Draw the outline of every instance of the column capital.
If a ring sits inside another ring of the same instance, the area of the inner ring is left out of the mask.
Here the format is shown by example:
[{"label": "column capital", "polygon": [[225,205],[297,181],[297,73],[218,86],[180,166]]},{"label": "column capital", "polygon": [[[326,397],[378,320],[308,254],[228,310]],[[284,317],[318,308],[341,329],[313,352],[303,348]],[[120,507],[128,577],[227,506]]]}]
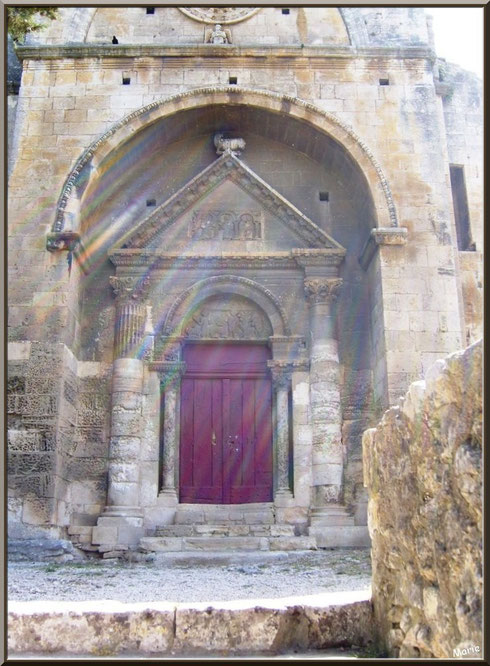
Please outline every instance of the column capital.
[{"label": "column capital", "polygon": [[161,385],[164,390],[168,388],[179,381],[186,371],[186,362],[154,362],[149,364],[149,369],[158,373]]},{"label": "column capital", "polygon": [[316,277],[314,278],[306,278],[304,281],[304,288],[305,294],[310,305],[320,303],[331,303],[335,301],[339,294],[343,279],[339,278]]},{"label": "column capital", "polygon": [[294,369],[293,363],[286,361],[270,360],[266,362],[271,372],[273,385],[276,390],[284,389],[285,390],[289,389],[291,383],[292,373]]},{"label": "column capital", "polygon": [[109,278],[113,291],[118,303],[135,302],[140,302],[145,300],[148,294],[150,283],[150,278],[146,275],[141,276],[112,276]]}]

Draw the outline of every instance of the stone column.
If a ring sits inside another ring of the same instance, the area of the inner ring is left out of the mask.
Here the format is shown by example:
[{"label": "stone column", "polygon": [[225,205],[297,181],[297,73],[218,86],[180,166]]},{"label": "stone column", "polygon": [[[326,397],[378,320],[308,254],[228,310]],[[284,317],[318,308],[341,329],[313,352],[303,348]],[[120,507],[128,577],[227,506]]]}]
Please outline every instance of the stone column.
[{"label": "stone column", "polygon": [[185,363],[178,362],[174,363],[162,363],[157,366],[161,384],[161,388],[164,393],[164,414],[163,437],[163,470],[162,487],[160,494],[173,503],[177,503],[178,499],[177,486],[177,477],[179,449],[180,383],[185,370]]},{"label": "stone column", "polygon": [[343,455],[341,434],[340,383],[338,345],[335,334],[332,306],[338,295],[342,280],[334,277],[307,277],[303,283],[309,306],[311,340],[310,345],[310,395],[313,430],[313,506],[322,506],[330,502],[337,502],[342,498]]},{"label": "stone column", "polygon": [[112,393],[111,432],[109,452],[107,504],[93,532],[93,543],[98,544],[102,550],[135,544],[143,534],[143,515],[140,505],[140,451],[143,426],[142,417],[143,387],[143,365],[145,330],[147,310],[144,300],[149,282],[148,278],[112,277],[111,281],[116,297],[115,354],[113,369]]},{"label": "stone column", "polygon": [[269,361],[267,365],[271,368],[273,386],[275,395],[276,469],[276,482],[275,501],[279,506],[289,503],[293,496],[289,484],[289,408],[288,394],[291,383],[291,379],[292,371],[288,364],[281,363],[276,361]]}]

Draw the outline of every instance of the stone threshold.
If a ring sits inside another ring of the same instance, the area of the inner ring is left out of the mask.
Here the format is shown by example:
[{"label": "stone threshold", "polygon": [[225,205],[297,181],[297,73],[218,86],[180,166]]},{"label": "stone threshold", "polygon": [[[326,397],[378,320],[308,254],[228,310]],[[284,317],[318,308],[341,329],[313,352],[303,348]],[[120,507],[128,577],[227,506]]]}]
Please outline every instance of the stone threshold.
[{"label": "stone threshold", "polygon": [[250,655],[262,653],[273,655],[290,650],[319,650],[338,647],[364,646],[373,641],[373,617],[370,591],[351,591],[272,599],[252,599],[223,602],[213,601],[202,603],[125,603],[107,600],[67,602],[59,601],[12,601],[8,606],[9,652],[21,658],[24,653],[42,654],[47,653],[54,657],[61,652],[71,655],[87,655],[105,657],[133,654],[153,656],[204,655]]}]

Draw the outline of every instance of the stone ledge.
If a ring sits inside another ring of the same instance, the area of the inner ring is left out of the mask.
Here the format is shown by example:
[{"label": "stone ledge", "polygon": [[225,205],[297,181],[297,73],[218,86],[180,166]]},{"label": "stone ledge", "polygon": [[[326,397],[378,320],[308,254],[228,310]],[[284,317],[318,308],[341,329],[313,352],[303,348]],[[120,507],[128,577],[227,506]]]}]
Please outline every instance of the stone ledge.
[{"label": "stone ledge", "polygon": [[[239,46],[231,44],[218,46],[206,44],[169,45],[155,44],[140,45],[131,44],[75,43],[66,45],[54,46],[39,45],[17,47],[16,54],[19,59],[43,60],[48,59],[81,58],[108,57],[113,58],[144,57],[224,57],[245,57],[302,58],[356,58],[361,57],[384,58],[418,58],[434,60],[434,52],[428,47],[383,47],[307,46],[267,46],[245,45]],[[292,64],[287,62],[287,67]]]},{"label": "stone ledge", "polygon": [[21,653],[32,652],[37,654],[67,652],[72,654],[115,655],[133,651],[142,654],[176,655],[203,651],[209,655],[225,650],[237,654],[263,651],[273,653],[296,647],[321,649],[329,647],[351,645],[363,646],[372,641],[373,620],[370,593],[355,591],[273,599],[259,599],[191,604],[151,603],[125,603],[114,601],[65,602],[59,601],[10,602],[8,615],[9,652]]},{"label": "stone ledge", "polygon": [[379,245],[396,245],[401,246],[406,244],[408,237],[408,230],[404,227],[389,227],[385,228],[376,228],[372,229],[369,237],[358,259],[360,264],[365,271],[367,269]]}]

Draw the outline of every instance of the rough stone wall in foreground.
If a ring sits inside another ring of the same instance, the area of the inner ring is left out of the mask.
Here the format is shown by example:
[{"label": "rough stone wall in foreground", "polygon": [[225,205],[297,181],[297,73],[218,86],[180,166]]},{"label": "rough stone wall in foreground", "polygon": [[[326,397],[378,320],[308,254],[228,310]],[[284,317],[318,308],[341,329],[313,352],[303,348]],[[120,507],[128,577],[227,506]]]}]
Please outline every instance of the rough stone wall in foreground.
[{"label": "rough stone wall in foreground", "polygon": [[365,432],[363,438],[364,476],[369,495],[368,516],[372,545],[373,577],[373,600],[379,641],[386,646],[390,655],[402,657],[453,658],[453,651],[479,647],[481,656],[482,533],[481,474],[482,432],[482,345],[481,341],[464,350],[438,361],[427,371],[425,381],[413,382],[404,398],[386,413],[378,426]]}]

